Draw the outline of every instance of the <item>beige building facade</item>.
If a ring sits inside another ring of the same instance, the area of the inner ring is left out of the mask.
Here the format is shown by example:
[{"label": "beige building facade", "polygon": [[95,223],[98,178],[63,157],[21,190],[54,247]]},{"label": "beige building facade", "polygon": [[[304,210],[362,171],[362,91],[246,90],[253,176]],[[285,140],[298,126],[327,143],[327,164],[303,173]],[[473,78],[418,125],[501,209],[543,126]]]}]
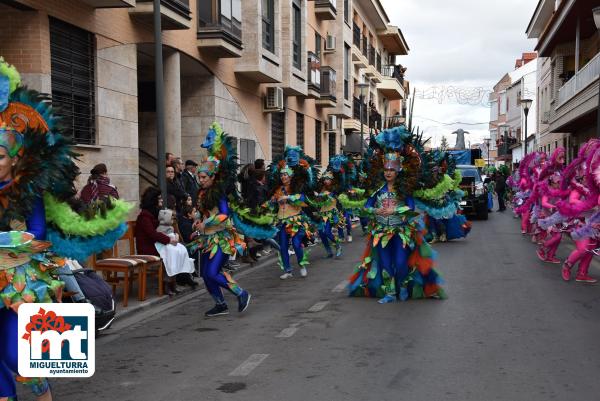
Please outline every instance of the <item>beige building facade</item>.
[{"label": "beige building facade", "polygon": [[[166,150],[187,159],[198,160],[204,155],[200,145],[210,124],[217,121],[236,138],[241,164],[262,158],[268,162],[283,152],[285,145],[300,145],[323,166],[331,154],[354,150],[351,145],[360,129],[360,91],[357,84],[364,83],[367,87],[364,99],[364,131],[368,133],[368,125],[380,128],[389,116],[403,117],[408,90],[403,68],[396,64],[396,57],[408,53],[408,46],[399,28],[392,26],[379,0],[161,0],[161,14],[163,50]],[[52,94],[54,103],[68,134],[74,137],[82,171],[86,173],[98,162],[107,163],[112,180],[125,200],[138,201],[140,191],[156,182],[156,145],[155,66],[153,28],[153,1],[143,0],[11,0],[0,3],[0,55],[19,69],[25,82],[30,88]]]}]

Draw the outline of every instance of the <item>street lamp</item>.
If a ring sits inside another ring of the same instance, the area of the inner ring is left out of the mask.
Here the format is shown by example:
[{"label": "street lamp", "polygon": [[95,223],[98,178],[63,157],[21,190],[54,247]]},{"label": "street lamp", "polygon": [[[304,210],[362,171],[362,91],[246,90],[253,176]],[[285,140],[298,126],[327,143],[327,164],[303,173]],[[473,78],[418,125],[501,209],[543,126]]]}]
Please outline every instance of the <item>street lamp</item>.
[{"label": "street lamp", "polygon": [[525,146],[523,156],[527,155],[527,151],[528,133],[527,132],[528,114],[532,104],[533,100],[529,99],[521,99],[520,103],[524,113],[525,117],[524,127],[525,139],[524,144]]},{"label": "street lamp", "polygon": [[363,118],[364,108],[364,98],[366,97],[367,91],[370,85],[367,83],[361,83],[357,84],[358,89],[359,87],[360,93],[360,118],[361,130],[360,135],[361,133],[360,142],[360,149],[361,159],[363,155],[364,134],[363,123],[364,116]]},{"label": "street lamp", "polygon": [[[596,7],[592,9],[594,20],[595,25],[597,30],[600,30],[600,7]],[[597,137],[600,137],[600,79],[599,81],[598,103],[597,120]]]}]

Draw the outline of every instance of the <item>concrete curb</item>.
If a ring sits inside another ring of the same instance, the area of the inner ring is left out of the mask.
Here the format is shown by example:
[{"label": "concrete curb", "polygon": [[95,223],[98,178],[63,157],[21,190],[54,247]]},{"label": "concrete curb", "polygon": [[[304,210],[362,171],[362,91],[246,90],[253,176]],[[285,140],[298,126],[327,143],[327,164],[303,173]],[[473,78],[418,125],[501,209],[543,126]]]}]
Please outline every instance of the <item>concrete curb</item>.
[{"label": "concrete curb", "polygon": [[[115,323],[131,317],[134,315],[160,305],[171,302],[173,307],[190,300],[197,296],[203,295],[206,291],[204,284],[201,279],[198,287],[195,289],[185,286],[179,295],[172,296],[166,295],[159,297],[157,296],[133,306],[117,308]],[[258,269],[272,264],[277,258],[277,251],[273,250],[271,254],[263,258],[257,263],[253,265],[247,264],[241,264],[241,267],[234,271],[232,275],[234,278],[239,275],[251,269]],[[169,307],[163,309],[171,309]]]}]

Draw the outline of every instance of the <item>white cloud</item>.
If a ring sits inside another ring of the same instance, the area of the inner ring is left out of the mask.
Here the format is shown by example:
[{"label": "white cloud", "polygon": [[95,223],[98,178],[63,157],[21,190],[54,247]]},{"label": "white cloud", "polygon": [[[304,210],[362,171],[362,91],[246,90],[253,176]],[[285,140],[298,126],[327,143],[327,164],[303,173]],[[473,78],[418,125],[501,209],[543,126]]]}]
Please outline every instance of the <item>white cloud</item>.
[{"label": "white cloud", "polygon": [[[533,51],[536,42],[527,39],[525,31],[537,4],[537,0],[505,0],[501,1],[477,0],[455,0],[451,1],[429,0],[382,0],[392,24],[400,27],[411,49],[408,56],[399,57],[398,62],[408,68],[406,76],[411,83],[411,87],[423,90],[433,87],[460,87],[465,88],[482,87],[491,90],[505,73],[513,70],[515,61],[523,52]],[[477,143],[489,135],[487,125],[444,125],[430,120],[446,123],[458,122],[477,123],[489,121],[489,107],[464,105],[446,97],[441,104],[436,100],[417,99],[414,111],[414,124],[425,130],[426,136],[431,136],[434,145],[438,145],[443,134],[453,146],[456,137],[450,134],[459,127],[472,133],[466,137],[466,142]]]}]

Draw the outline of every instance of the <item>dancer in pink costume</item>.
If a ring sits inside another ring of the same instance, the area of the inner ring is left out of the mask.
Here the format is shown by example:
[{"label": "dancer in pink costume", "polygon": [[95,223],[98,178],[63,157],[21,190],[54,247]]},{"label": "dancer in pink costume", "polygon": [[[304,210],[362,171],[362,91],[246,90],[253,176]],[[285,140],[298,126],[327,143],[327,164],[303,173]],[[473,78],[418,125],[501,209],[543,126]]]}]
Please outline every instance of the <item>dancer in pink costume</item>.
[{"label": "dancer in pink costume", "polygon": [[556,205],[561,215],[572,219],[573,231],[571,235],[575,242],[576,248],[565,261],[561,270],[563,280],[569,281],[571,277],[571,271],[575,264],[579,263],[576,279],[577,282],[593,284],[598,281],[588,275],[589,266],[593,257],[593,252],[598,246],[598,237],[596,229],[596,222],[590,218],[595,217],[594,212],[598,205],[598,198],[600,194],[600,179],[596,179],[593,172],[600,170],[598,166],[600,155],[599,141],[594,139],[588,142],[581,148],[578,157],[566,168],[561,188],[566,189],[566,182],[570,181],[570,190],[568,200],[559,201]]},{"label": "dancer in pink costume", "polygon": [[531,197],[535,182],[536,176],[534,169],[534,164],[538,155],[538,151],[527,155],[521,160],[519,168],[519,186],[520,192],[516,195],[519,199],[518,204],[521,200],[522,202],[515,210],[516,213],[521,216],[521,232],[523,235],[531,233],[531,224],[530,220],[532,207],[534,198]]}]

